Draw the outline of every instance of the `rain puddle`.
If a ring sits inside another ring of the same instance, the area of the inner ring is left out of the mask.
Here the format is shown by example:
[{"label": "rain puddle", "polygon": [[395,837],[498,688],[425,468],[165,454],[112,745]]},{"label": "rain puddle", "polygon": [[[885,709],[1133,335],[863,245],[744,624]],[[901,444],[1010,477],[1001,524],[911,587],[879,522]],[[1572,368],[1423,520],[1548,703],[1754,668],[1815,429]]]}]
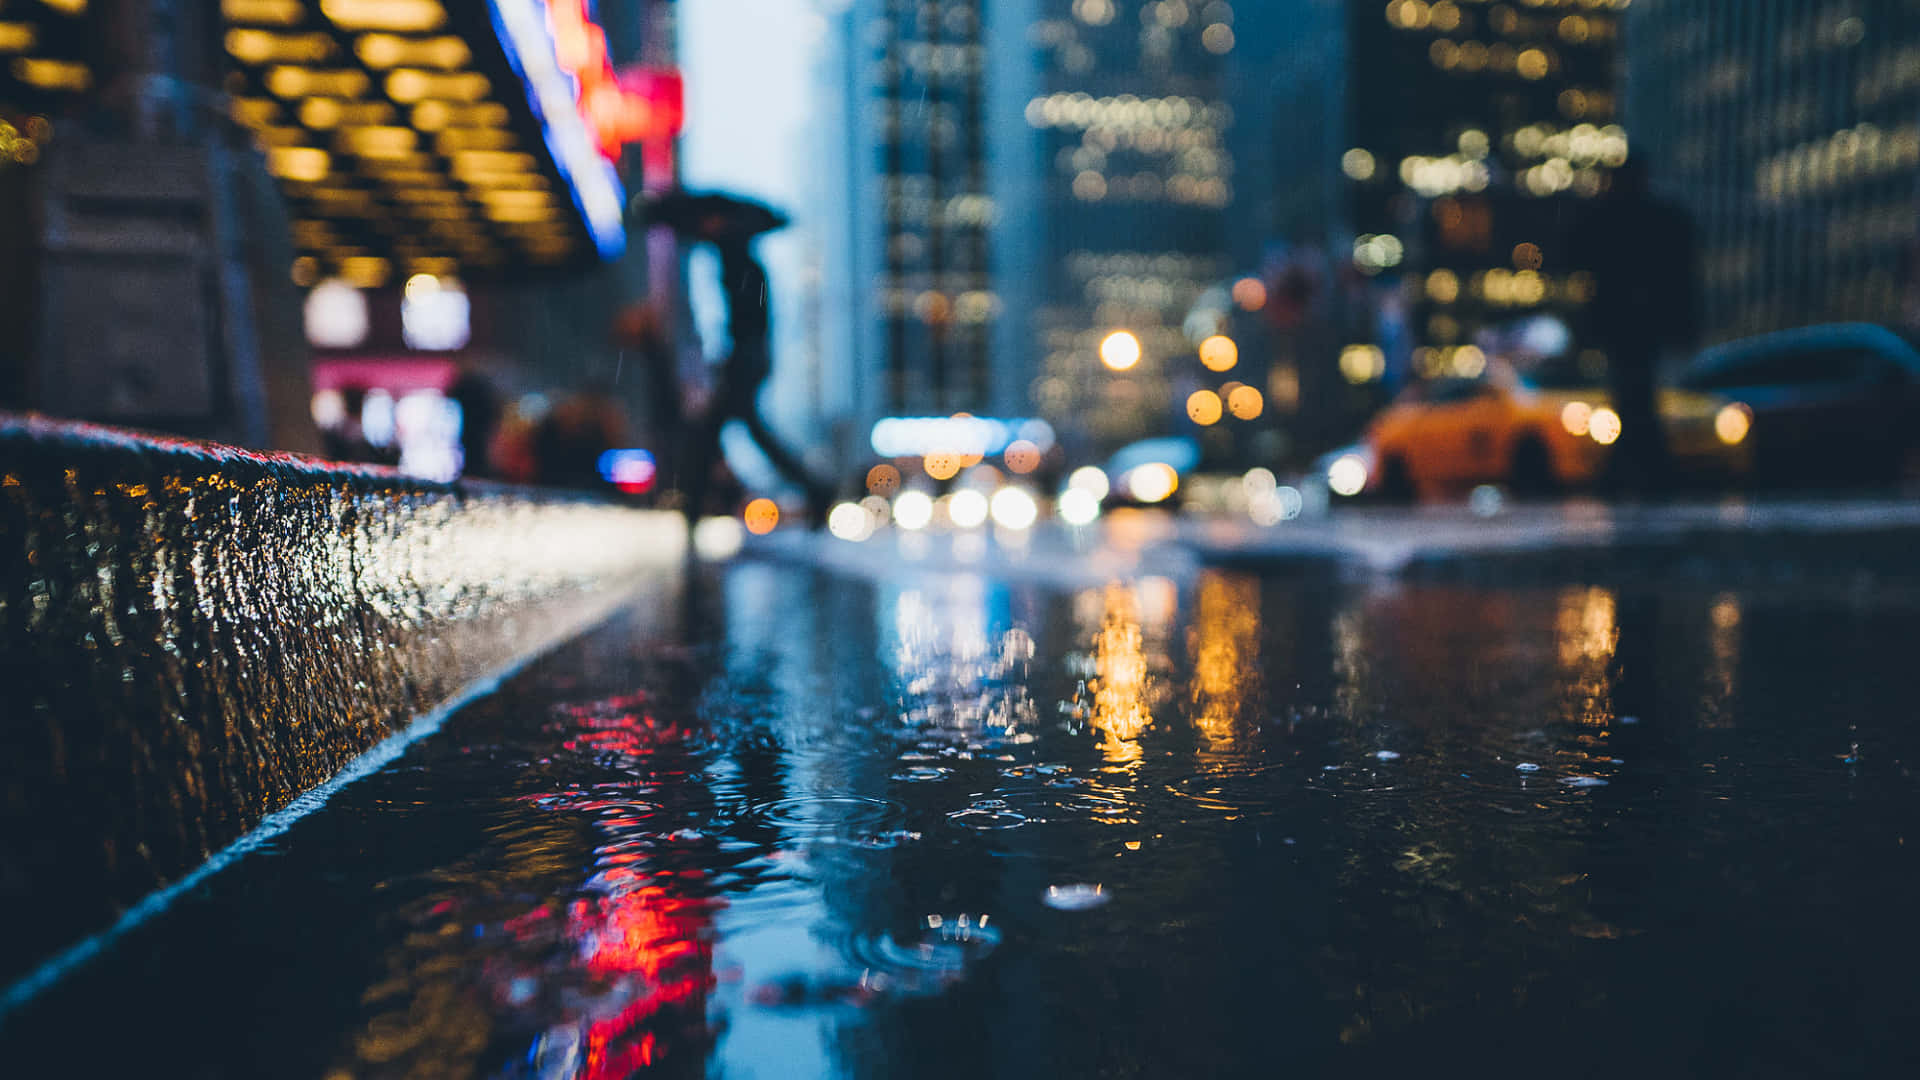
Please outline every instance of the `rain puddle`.
[{"label": "rain puddle", "polygon": [[1493,1069],[1703,1075],[1894,1074],[1920,945],[1909,905],[1920,879],[1905,833],[1918,820],[1910,651],[1920,609],[1879,597],[1564,587],[1328,586],[1209,574],[1185,585],[1154,578],[1071,592],[959,574],[866,585],[795,567],[746,563],[707,573],[673,601],[633,610],[542,661],[170,908],[7,1020],[0,1046],[17,1075],[165,1073],[203,1077],[1033,1076],[1426,1075],[1437,1061],[1487,1062]]}]

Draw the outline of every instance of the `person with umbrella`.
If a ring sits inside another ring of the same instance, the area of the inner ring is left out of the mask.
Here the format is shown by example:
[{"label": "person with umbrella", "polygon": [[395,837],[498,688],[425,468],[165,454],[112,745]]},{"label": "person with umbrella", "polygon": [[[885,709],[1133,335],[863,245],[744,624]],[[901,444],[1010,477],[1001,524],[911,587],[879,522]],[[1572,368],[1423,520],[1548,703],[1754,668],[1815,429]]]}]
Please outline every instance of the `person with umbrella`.
[{"label": "person with umbrella", "polygon": [[711,483],[713,467],[721,460],[721,431],[730,420],[740,420],[771,463],[806,494],[813,525],[823,523],[831,498],[831,488],[814,477],[796,453],[779,440],[760,412],[758,397],[772,371],[770,297],[767,271],[751,251],[754,240],[789,223],[786,217],[762,204],[722,194],[677,192],[642,197],[636,204],[643,223],[668,227],[686,241],[712,244],[719,257],[731,345],[706,412],[691,428],[680,459],[686,504],[684,510],[690,520],[700,516]]}]

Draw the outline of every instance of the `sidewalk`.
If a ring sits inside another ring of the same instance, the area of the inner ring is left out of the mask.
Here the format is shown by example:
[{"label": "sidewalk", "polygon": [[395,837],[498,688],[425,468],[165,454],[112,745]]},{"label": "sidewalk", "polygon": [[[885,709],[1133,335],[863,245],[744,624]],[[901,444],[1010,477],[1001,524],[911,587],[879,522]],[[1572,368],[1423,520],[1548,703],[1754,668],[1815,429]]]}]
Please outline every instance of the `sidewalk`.
[{"label": "sidewalk", "polygon": [[1484,517],[1462,506],[1403,508],[1350,507],[1264,529],[1247,520],[1183,520],[1179,538],[1204,563],[1270,571],[1333,571],[1354,576],[1478,577],[1488,574],[1663,574],[1841,579],[1920,578],[1920,500],[1851,498],[1827,500],[1729,500],[1648,505],[1610,504],[1592,500],[1510,505]]}]

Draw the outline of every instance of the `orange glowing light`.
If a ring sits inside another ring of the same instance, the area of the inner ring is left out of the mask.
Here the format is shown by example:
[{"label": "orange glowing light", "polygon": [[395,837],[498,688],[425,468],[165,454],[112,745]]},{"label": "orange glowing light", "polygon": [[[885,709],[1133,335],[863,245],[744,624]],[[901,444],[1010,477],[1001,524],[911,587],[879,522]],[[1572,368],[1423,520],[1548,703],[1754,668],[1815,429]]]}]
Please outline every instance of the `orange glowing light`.
[{"label": "orange glowing light", "polygon": [[742,513],[743,521],[748,531],[756,535],[764,535],[771,532],[778,524],[780,517],[779,507],[773,500],[762,497],[750,501]]},{"label": "orange glowing light", "polygon": [[1236,281],[1232,288],[1232,297],[1241,308],[1248,311],[1259,311],[1267,304],[1268,294],[1266,286],[1258,278],[1246,277]]},{"label": "orange glowing light", "polygon": [[967,464],[965,455],[949,452],[935,452],[927,455],[922,466],[930,478],[942,481],[951,479]]},{"label": "orange glowing light", "polygon": [[1201,342],[1198,348],[1198,355],[1201,362],[1209,371],[1224,372],[1234,368],[1239,358],[1238,347],[1232,339],[1223,335],[1213,335]]},{"label": "orange glowing light", "polygon": [[1188,398],[1186,404],[1187,415],[1196,425],[1209,426],[1219,421],[1222,415],[1222,403],[1218,394],[1211,390],[1201,389],[1193,392]]},{"label": "orange glowing light", "polygon": [[901,479],[899,471],[890,464],[879,464],[869,470],[866,479],[866,487],[870,494],[889,497],[899,490]]},{"label": "orange glowing light", "polygon": [[1250,386],[1239,386],[1231,391],[1227,398],[1227,410],[1236,418],[1244,421],[1258,418],[1264,412],[1264,397],[1257,388]]},{"label": "orange glowing light", "polygon": [[1009,470],[1016,474],[1028,474],[1039,466],[1042,456],[1038,446],[1030,440],[1020,439],[1008,445],[1002,456]]}]

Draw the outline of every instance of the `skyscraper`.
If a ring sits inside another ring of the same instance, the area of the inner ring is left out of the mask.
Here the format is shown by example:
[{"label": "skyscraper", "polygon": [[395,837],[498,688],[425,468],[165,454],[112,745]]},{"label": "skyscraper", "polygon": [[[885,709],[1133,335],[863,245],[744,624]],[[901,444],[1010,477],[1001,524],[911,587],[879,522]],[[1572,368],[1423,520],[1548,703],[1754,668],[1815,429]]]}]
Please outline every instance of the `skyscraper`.
[{"label": "skyscraper", "polygon": [[[1483,329],[1536,313],[1555,313],[1575,322],[1591,286],[1555,246],[1578,201],[1603,191],[1608,170],[1627,159],[1627,134],[1617,121],[1615,77],[1625,0],[1528,0],[1514,4],[1469,0],[1396,0],[1335,5],[1319,0],[1284,0],[1298,15],[1297,64],[1277,96],[1298,95],[1298,101],[1276,100],[1275,227],[1283,236],[1325,245],[1364,276],[1405,282],[1411,366],[1418,374],[1477,374],[1486,361],[1474,338]],[[1342,371],[1354,383],[1379,378],[1383,365],[1355,363]]]},{"label": "skyscraper", "polygon": [[[1027,45],[1038,52],[1036,91],[1024,106],[1025,123],[1039,136],[1026,165],[1034,171],[1031,227],[1013,231],[1024,240],[1022,280],[1032,283],[1034,308],[1010,346],[1038,362],[1030,398],[1071,447],[1090,452],[1162,430],[1178,404],[1171,374],[1194,353],[1181,322],[1198,297],[1227,273],[1225,209],[1232,197],[1233,170],[1225,136],[1235,120],[1222,92],[1225,57],[1235,48],[1234,9],[1226,0],[1043,0],[1032,5]],[[1118,332],[1138,341],[1139,360],[1108,371],[1102,366],[1101,343]]]},{"label": "skyscraper", "polygon": [[1658,189],[1692,209],[1700,232],[1703,332],[1709,342],[1822,321],[1858,319],[1902,324],[1916,321],[1916,178],[1920,176],[1920,6],[1905,0],[1853,0],[1819,5],[1710,0],[1641,0],[1629,12],[1627,113],[1637,146],[1646,148]]}]

